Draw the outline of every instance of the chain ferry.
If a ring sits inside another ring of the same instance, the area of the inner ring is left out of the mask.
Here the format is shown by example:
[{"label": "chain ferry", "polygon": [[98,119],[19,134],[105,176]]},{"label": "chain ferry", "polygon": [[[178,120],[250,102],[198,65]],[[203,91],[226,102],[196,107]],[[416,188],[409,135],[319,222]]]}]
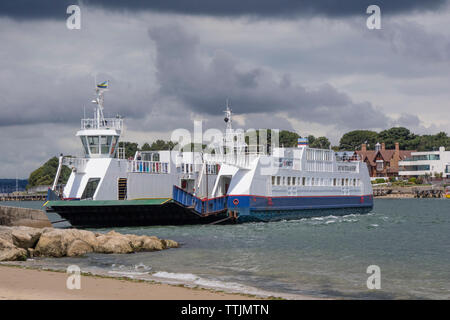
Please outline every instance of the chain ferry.
[{"label": "chain ferry", "polygon": [[[211,144],[212,153],[167,150],[161,151],[137,151],[133,159],[125,159],[124,152],[119,146],[119,140],[123,132],[123,120],[119,115],[115,118],[104,118],[103,111],[105,85],[96,87],[97,97],[92,101],[96,106],[93,119],[81,119],[81,128],[77,133],[83,147],[84,157],[59,157],[59,165],[53,186],[49,191],[45,207],[48,212],[55,212],[75,226],[82,227],[104,227],[150,225],[266,221],[326,215],[338,215],[369,212],[373,206],[373,194],[367,167],[365,163],[355,159],[351,161],[339,158],[332,150],[308,148],[307,139],[299,139],[297,148],[286,148],[275,145],[277,135],[272,134],[272,145],[246,143],[246,132],[232,129],[232,113],[227,103],[225,114],[226,130],[223,138]],[[70,167],[72,172],[64,188],[58,191],[58,182],[63,164]]]}]

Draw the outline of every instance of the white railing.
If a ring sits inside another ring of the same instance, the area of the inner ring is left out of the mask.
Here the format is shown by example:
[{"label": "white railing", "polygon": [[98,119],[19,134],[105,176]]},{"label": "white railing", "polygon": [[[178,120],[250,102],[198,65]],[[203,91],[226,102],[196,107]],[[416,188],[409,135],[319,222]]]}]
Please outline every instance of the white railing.
[{"label": "white railing", "polygon": [[216,154],[210,155],[205,159],[209,163],[222,163],[232,165],[240,168],[247,169],[251,168],[251,165],[254,160],[260,157],[261,153],[237,154],[229,153],[231,154],[224,154],[220,155]]},{"label": "white railing", "polygon": [[81,119],[81,129],[109,129],[122,130],[123,124],[123,119],[117,118],[106,118],[101,121],[99,123],[97,119],[88,118],[90,119]]},{"label": "white railing", "polygon": [[69,166],[68,167],[76,170],[76,172],[83,173],[85,172],[87,161],[88,163],[88,159],[86,158],[78,158],[66,157],[68,158],[63,158],[63,165]]},{"label": "white railing", "polygon": [[129,160],[127,164],[127,171],[133,173],[140,173],[161,174],[165,174],[169,173],[169,163],[167,162],[151,161]]}]

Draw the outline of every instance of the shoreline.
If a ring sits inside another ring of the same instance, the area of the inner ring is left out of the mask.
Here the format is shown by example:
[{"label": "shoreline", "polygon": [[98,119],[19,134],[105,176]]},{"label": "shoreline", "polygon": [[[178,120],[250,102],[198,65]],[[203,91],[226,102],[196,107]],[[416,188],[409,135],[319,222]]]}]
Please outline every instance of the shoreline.
[{"label": "shoreline", "polygon": [[[62,270],[34,268],[17,264],[2,264],[0,266],[0,300],[285,300],[285,298],[277,296],[266,296],[242,293],[230,292],[197,286],[191,287],[185,284],[172,284],[161,281],[133,279],[125,276],[118,277],[88,273],[81,273],[81,290],[70,290],[66,288],[66,282],[69,275]],[[301,295],[296,295],[296,300],[322,300],[323,298]]]},{"label": "shoreline", "polygon": [[[183,285],[173,285],[144,280],[137,280],[124,277],[112,277],[87,273],[81,273],[81,289],[69,290],[66,286],[66,282],[69,275],[62,271],[55,270],[30,268],[19,265],[8,264],[0,264],[0,300],[257,300],[266,298],[251,295],[232,293],[198,287],[190,288]],[[274,296],[265,299],[279,299]]]}]

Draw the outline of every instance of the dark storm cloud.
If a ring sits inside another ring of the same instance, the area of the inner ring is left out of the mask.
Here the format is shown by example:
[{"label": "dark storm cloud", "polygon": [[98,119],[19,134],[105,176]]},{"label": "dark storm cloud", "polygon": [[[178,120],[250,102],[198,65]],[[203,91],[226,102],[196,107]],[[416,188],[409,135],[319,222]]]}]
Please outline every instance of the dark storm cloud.
[{"label": "dark storm cloud", "polygon": [[148,10],[160,12],[196,15],[229,16],[236,16],[249,15],[261,17],[295,17],[309,15],[320,15],[336,17],[365,14],[365,10],[369,5],[376,4],[382,8],[384,14],[393,14],[417,10],[435,10],[441,7],[448,0],[379,0],[375,2],[371,0],[348,0],[344,1],[314,0],[233,0],[223,1],[201,0],[190,1],[184,0],[86,0],[42,0],[38,1],[32,0],[1,0],[0,5],[0,15],[9,16],[16,18],[64,18],[67,5],[81,3],[96,6],[115,11],[131,11],[135,12]]},{"label": "dark storm cloud", "polygon": [[199,114],[215,115],[222,111],[220,103],[230,97],[234,105],[234,111],[238,114],[258,114],[265,113],[271,115],[284,112],[295,119],[329,125],[337,125],[345,127],[356,127],[377,128],[384,127],[390,120],[386,115],[367,102],[361,103],[356,103],[346,94],[327,84],[311,89],[291,82],[290,76],[285,74],[280,77],[266,69],[258,67],[249,69],[241,67],[238,60],[226,52],[218,50],[213,57],[209,59],[202,56],[198,39],[186,33],[181,27],[172,25],[165,27],[150,28],[149,33],[150,37],[155,41],[157,52],[156,64],[161,96],[176,98],[180,104]]}]

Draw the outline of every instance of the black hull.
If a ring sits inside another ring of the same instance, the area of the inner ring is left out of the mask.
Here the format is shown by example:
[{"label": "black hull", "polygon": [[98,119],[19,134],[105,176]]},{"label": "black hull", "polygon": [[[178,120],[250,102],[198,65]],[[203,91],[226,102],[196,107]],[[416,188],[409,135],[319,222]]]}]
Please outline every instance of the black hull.
[{"label": "black hull", "polygon": [[52,206],[51,209],[47,209],[48,212],[54,212],[58,214],[63,218],[70,222],[72,226],[82,228],[124,227],[139,226],[174,225],[203,224],[208,224],[220,222],[228,217],[226,211],[207,216],[201,216],[193,212],[188,208],[182,206],[172,202],[159,205],[134,205],[88,206]]}]

